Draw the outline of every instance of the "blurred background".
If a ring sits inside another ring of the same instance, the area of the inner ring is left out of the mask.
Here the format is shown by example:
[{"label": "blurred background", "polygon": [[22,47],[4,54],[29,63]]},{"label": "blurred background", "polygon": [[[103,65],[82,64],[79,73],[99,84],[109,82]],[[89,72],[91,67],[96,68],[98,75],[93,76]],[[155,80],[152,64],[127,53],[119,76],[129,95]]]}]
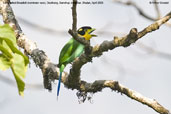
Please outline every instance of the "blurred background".
[{"label": "blurred background", "polygon": [[[100,58],[94,58],[92,63],[89,63],[83,66],[81,74],[81,79],[90,82],[101,79],[112,80],[118,80],[123,85],[138,92],[147,97],[155,99],[166,108],[171,110],[171,91],[170,87],[171,77],[171,37],[171,26],[167,24],[161,26],[159,30],[153,32],[146,35],[134,44],[126,48],[120,47],[111,51],[105,52]],[[12,73],[10,70],[4,71],[0,71],[0,114],[12,114],[10,113],[19,114],[55,114],[60,113],[89,114],[101,114],[114,113],[123,114],[128,113],[137,114],[156,114],[157,112],[150,108],[119,93],[111,91],[110,89],[103,89],[103,91],[89,96],[92,96],[92,100],[79,104],[76,94],[77,90],[69,90],[61,84],[60,98],[56,101],[57,81],[53,83],[53,88],[52,92],[49,92],[43,88],[43,80],[41,70],[35,67],[35,65],[31,59],[30,69],[29,67],[25,81],[26,83],[25,94],[24,98],[19,96],[16,84]],[[12,7],[18,21],[23,31],[29,39],[37,43],[39,49],[44,50],[52,62],[58,64],[58,57],[61,49],[71,36],[67,32],[72,26],[72,17],[71,4],[11,4]],[[100,44],[105,40],[112,40],[114,36],[123,36],[129,33],[130,29],[135,27],[140,31],[154,22],[140,15],[135,7],[126,5],[125,4],[110,0],[78,0],[81,2],[86,1],[90,2],[101,1],[103,4],[81,4],[77,5],[77,28],[87,25],[97,29],[94,33],[99,35],[91,40],[92,45]],[[133,2],[140,8],[142,9],[145,14],[156,19],[158,15],[155,4],[150,4],[151,0],[130,0]],[[171,11],[171,1],[161,0],[170,3],[166,4],[158,4],[160,14],[161,18]],[[47,0],[19,0],[20,1],[26,1],[47,2]],[[69,71],[72,65],[68,65],[64,71]],[[51,0],[48,2],[59,2],[59,0]],[[64,2],[71,2],[71,0],[65,0]],[[3,24],[1,16],[0,18],[1,24]],[[14,2],[18,0],[12,0]]]}]

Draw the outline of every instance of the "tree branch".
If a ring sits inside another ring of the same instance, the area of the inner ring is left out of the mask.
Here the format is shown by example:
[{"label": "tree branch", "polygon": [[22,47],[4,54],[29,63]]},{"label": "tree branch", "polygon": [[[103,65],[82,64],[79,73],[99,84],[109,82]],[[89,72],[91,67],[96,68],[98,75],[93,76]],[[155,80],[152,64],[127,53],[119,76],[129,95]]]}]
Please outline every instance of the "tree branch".
[{"label": "tree branch", "polygon": [[[35,43],[30,40],[25,36],[15,18],[15,16],[10,5],[5,2],[9,2],[9,0],[1,0],[0,3],[0,13],[1,13],[3,17],[4,23],[9,24],[15,31],[17,37],[18,45],[23,48],[26,52],[26,54],[30,55],[33,60],[38,67],[42,70],[42,73],[44,77],[44,83],[45,88],[51,90],[51,81],[58,79],[59,70],[56,66],[55,64],[51,63],[49,59],[45,53],[41,50],[39,50]],[[171,18],[171,12],[167,15],[153,24],[147,27],[143,30],[141,32],[137,32],[136,28],[131,29],[129,34],[124,37],[119,38],[115,36],[114,40],[110,41],[105,41],[101,44],[94,47],[93,48],[90,53],[85,53],[83,54],[78,58],[74,61],[71,70],[74,71],[69,73],[75,76],[81,75],[80,74],[80,70],[82,66],[88,62],[90,62],[93,57],[97,57],[101,55],[105,52],[113,49],[120,46],[127,47],[134,43],[139,39],[148,33],[153,31],[159,29],[160,26],[166,22]],[[73,85],[70,87],[68,83],[68,74],[64,72],[62,75],[62,81],[65,85],[66,86],[71,89],[76,89],[80,91],[81,92],[86,92],[84,93],[90,92],[95,93],[100,91],[104,88],[109,88],[115,91],[117,91],[124,94],[133,99],[146,105],[150,107],[156,111],[162,114],[169,114],[170,112],[162,106],[155,100],[147,98],[138,93],[123,86],[116,81],[110,80],[109,81],[105,80],[98,80],[92,83],[88,83],[84,81],[79,79],[79,81],[78,85]]]},{"label": "tree branch", "polygon": [[97,57],[101,56],[103,52],[105,52],[109,50],[111,50],[117,47],[124,46],[122,47],[127,47],[134,43],[139,39],[141,38],[148,33],[149,33],[158,29],[159,29],[160,26],[168,21],[171,17],[171,12],[169,12],[166,16],[155,22],[141,31],[139,32],[138,33],[136,28],[131,29],[129,34],[124,37],[118,38],[120,37],[114,37],[114,40],[110,41],[105,41],[99,45],[97,45],[94,47],[93,48],[91,54],[82,54],[79,58],[75,60],[72,66],[72,69],[74,69],[78,72],[75,73],[78,74],[80,73],[76,73],[79,72],[80,72],[81,67],[88,62],[92,62],[91,61],[93,57]]},{"label": "tree branch", "polygon": [[118,81],[108,80],[97,80],[92,83],[89,83],[82,81],[80,85],[80,91],[89,92],[95,93],[100,91],[105,88],[111,88],[109,89],[122,93],[120,94],[124,94],[130,98],[135,100],[150,107],[156,111],[157,112],[161,114],[170,114],[169,110],[166,109],[161,105],[154,99],[152,99],[145,97],[139,93],[124,86],[120,84],[119,83]]},{"label": "tree branch", "polygon": [[[72,12],[73,22],[72,26],[72,30],[70,29],[68,30],[70,31],[68,31],[71,36],[77,41],[84,45],[85,45],[85,53],[89,53],[91,51],[92,47],[90,45],[90,41],[85,40],[85,39],[78,36],[76,31],[77,25],[77,14],[76,12],[77,0],[73,0]],[[74,89],[76,86],[76,88],[79,87],[80,77],[80,72],[77,72],[77,74],[76,76],[74,72],[75,72],[77,71],[77,67],[75,68],[73,67],[70,71],[68,78],[69,79],[65,82],[65,86],[66,85],[70,88]]]},{"label": "tree branch", "polygon": [[[81,70],[82,66],[91,61],[93,57],[98,57],[102,55],[103,53],[104,52],[114,49],[114,48],[122,46],[123,47],[127,47],[134,43],[148,33],[149,33],[158,29],[159,29],[160,26],[168,21],[171,17],[171,13],[170,11],[167,15],[154,23],[147,27],[143,30],[139,32],[138,33],[136,28],[131,29],[129,34],[124,37],[118,38],[120,37],[114,37],[114,40],[110,41],[105,41],[99,45],[94,46],[90,54],[83,54],[77,59],[73,62],[72,67],[70,70],[70,74],[71,74],[76,77],[79,77],[80,75]],[[154,100],[149,99],[145,97],[144,97],[138,93],[137,93],[134,91],[125,88],[123,89],[119,89],[123,87],[121,87],[113,89],[116,90],[139,102],[140,102],[152,108],[156,111],[162,114],[169,114],[169,111],[163,107],[158,103]],[[80,84],[74,85],[74,84],[70,87],[73,89],[77,89],[80,91],[88,92],[92,92],[94,93],[98,91],[100,91],[105,87],[110,87],[112,90],[114,85],[116,84],[115,81],[106,81],[108,82],[113,82],[111,83],[107,84],[112,86],[105,86],[105,81],[99,80],[101,81],[96,81],[93,83],[89,83],[79,80]],[[125,91],[120,91],[123,90]],[[132,93],[134,94],[129,94]]]}]

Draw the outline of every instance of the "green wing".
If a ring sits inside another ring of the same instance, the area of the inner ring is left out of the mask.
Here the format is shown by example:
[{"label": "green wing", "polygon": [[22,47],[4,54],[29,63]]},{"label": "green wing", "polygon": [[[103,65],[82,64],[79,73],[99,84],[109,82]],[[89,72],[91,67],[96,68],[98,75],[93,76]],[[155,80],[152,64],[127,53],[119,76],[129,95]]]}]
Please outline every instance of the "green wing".
[{"label": "green wing", "polygon": [[62,48],[59,58],[59,66],[63,64],[65,65],[72,62],[74,59],[82,54],[84,49],[84,45],[81,44],[77,41],[72,38],[71,38],[67,44]]}]

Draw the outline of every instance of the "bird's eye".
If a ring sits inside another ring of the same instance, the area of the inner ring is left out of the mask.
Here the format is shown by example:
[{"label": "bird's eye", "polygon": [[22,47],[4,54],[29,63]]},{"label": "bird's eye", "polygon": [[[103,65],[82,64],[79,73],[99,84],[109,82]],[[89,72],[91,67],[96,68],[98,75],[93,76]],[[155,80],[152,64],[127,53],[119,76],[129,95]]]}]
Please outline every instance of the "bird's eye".
[{"label": "bird's eye", "polygon": [[85,34],[85,31],[83,29],[79,29],[78,32],[78,34],[83,35]]}]

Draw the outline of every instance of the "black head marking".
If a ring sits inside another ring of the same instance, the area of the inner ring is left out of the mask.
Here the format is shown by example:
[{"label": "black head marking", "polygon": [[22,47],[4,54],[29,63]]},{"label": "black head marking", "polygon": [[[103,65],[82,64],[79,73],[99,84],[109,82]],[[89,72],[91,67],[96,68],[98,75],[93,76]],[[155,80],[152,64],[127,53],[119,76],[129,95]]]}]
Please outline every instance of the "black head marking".
[{"label": "black head marking", "polygon": [[79,28],[77,32],[79,33],[77,34],[84,35],[87,29],[93,29],[89,26],[84,26],[80,28]]},{"label": "black head marking", "polygon": [[82,26],[84,27],[80,27],[85,30],[88,29],[93,29],[89,26]]}]

